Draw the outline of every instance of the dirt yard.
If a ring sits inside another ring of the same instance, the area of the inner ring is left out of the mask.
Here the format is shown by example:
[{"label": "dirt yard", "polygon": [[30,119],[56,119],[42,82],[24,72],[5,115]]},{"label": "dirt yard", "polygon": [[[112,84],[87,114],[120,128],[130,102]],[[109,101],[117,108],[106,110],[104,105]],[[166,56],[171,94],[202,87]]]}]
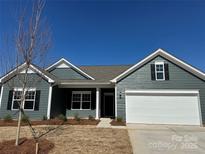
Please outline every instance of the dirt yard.
[{"label": "dirt yard", "polygon": [[[59,128],[45,137],[47,139],[51,141],[55,144],[55,145],[54,149],[49,153],[56,154],[62,154],[66,153],[79,154],[97,154],[95,153],[102,154],[131,154],[132,150],[128,135],[128,133],[126,129],[109,129],[97,128],[94,126],[71,126],[67,125]],[[0,127],[0,141],[13,139],[15,138],[15,134],[16,128],[14,127]],[[27,137],[31,136],[30,132],[28,128],[29,127],[23,126],[25,127],[22,127],[21,137]],[[45,126],[38,126],[37,129],[41,131],[45,130]],[[52,127],[56,127],[54,126],[49,126]]]}]

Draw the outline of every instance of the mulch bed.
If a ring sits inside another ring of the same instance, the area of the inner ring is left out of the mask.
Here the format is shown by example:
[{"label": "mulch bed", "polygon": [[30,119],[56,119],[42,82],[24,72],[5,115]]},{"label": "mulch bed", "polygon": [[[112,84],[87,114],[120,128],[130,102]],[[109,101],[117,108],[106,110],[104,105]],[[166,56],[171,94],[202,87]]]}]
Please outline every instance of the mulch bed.
[{"label": "mulch bed", "polygon": [[[61,124],[66,125],[96,125],[101,121],[99,120],[94,120],[96,119],[91,120],[87,119],[81,119],[78,121],[74,119],[68,119],[67,121],[63,122],[62,120],[56,119],[51,119],[49,120],[35,121],[31,121],[31,124],[34,125],[63,125]],[[5,126],[17,126],[17,122],[16,120],[8,121],[0,120],[0,127]],[[23,123],[22,121],[21,126],[25,126],[29,124],[25,123]]]},{"label": "mulch bed", "polygon": [[[15,146],[15,140],[11,140],[0,142],[0,153],[3,154],[34,154],[35,152],[35,146],[36,148],[35,140],[33,139],[21,138],[19,144],[20,142],[19,146]],[[54,148],[54,144],[48,140],[46,139],[40,139],[39,142],[39,154],[48,154],[51,149]]]},{"label": "mulch bed", "polygon": [[123,121],[118,121],[114,119],[109,123],[113,126],[126,126],[126,123]]}]

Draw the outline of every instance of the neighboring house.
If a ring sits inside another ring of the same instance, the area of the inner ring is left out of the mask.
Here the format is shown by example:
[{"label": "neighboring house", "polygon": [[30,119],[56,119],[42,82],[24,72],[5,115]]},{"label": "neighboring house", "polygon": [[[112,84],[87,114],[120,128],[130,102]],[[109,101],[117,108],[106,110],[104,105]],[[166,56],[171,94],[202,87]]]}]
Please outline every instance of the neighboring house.
[{"label": "neighboring house", "polygon": [[[29,99],[26,99],[24,106],[25,111],[31,119],[40,119],[44,116],[52,118],[57,116],[62,113],[68,117],[73,117],[77,114],[84,119],[90,115],[97,119],[101,117],[122,117],[128,123],[170,124],[197,125],[202,125],[205,121],[205,74],[192,66],[175,57],[161,49],[158,50],[134,65],[92,66],[75,66],[63,58],[50,66],[44,70],[32,64],[29,72],[29,76],[31,80],[43,75],[43,80],[29,88]],[[1,86],[0,103],[0,117],[10,114],[15,117],[17,107],[18,95],[22,88],[16,78],[14,69],[0,79]],[[8,83],[12,80],[15,86],[11,89]],[[24,72],[24,64],[20,67],[22,76]]]}]

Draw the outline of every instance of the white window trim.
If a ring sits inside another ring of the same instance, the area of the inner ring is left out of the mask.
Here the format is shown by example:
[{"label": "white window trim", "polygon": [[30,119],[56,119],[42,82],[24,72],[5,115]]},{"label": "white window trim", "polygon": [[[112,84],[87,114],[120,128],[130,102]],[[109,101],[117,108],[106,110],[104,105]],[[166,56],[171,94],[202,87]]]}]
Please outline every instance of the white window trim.
[{"label": "white window trim", "polygon": [[[92,98],[91,91],[72,91],[71,104],[71,110],[91,110],[91,106]],[[83,101],[86,102],[90,102],[90,109],[83,109],[82,106],[82,101],[83,103],[82,98],[83,94],[90,94],[90,98],[91,96],[90,101]],[[73,94],[81,94],[80,98],[81,96],[80,101],[80,109],[73,109],[73,103],[78,101],[73,101]]]},{"label": "white window trim", "polygon": [[[156,81],[164,81],[165,79],[165,71],[164,62],[160,61],[161,62],[158,61],[156,62],[155,63],[155,75]],[[156,65],[163,65],[163,71],[157,71],[157,69]],[[157,73],[163,73],[163,79],[158,79],[157,77]]]},{"label": "white window trim", "polygon": [[[23,103],[23,110],[26,111],[34,111],[35,107],[36,93],[36,88],[25,88],[25,91],[23,92],[30,91],[35,91],[34,99],[25,99]],[[33,109],[24,109],[25,101],[34,101],[33,105]],[[13,108],[14,100],[14,92],[17,91],[21,91],[24,89],[22,88],[14,88],[13,95],[12,93],[13,97],[12,95],[12,101],[11,110],[17,111],[19,109],[15,109]]]}]

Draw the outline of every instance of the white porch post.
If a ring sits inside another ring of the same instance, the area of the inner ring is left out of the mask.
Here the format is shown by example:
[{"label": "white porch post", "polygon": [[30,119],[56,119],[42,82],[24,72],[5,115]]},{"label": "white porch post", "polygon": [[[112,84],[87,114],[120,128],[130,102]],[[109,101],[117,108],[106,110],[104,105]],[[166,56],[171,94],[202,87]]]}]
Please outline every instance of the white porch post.
[{"label": "white porch post", "polygon": [[115,118],[117,118],[117,94],[118,96],[117,91],[117,86],[115,84]]},{"label": "white porch post", "polygon": [[99,119],[99,97],[100,99],[99,92],[99,88],[96,88],[96,119]]},{"label": "white porch post", "polygon": [[2,84],[1,90],[0,99],[0,109],[1,107],[2,102],[3,92],[4,88]]},{"label": "white porch post", "polygon": [[50,85],[49,89],[48,102],[47,114],[47,118],[50,119],[51,103],[52,95],[52,86]]}]

